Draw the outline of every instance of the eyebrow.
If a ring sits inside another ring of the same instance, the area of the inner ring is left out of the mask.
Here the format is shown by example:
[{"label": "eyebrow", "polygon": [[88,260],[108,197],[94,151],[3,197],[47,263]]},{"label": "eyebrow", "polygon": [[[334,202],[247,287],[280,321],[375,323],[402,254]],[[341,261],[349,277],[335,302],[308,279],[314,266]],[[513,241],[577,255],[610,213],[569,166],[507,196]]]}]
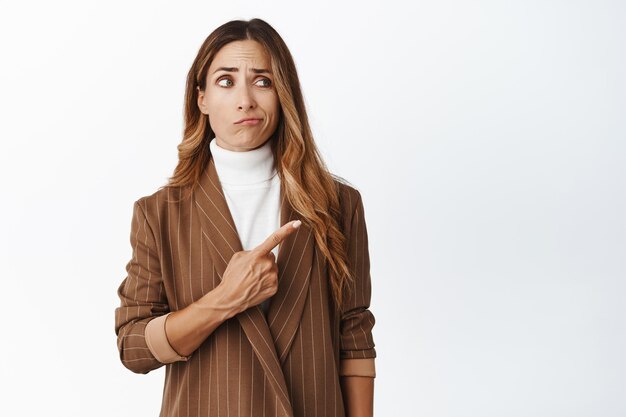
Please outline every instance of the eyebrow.
[{"label": "eyebrow", "polygon": [[[213,72],[215,73],[219,71],[235,72],[239,72],[239,68],[235,67],[219,67]],[[267,73],[271,74],[271,71],[267,69],[251,68],[250,71],[251,72],[258,74]]]}]

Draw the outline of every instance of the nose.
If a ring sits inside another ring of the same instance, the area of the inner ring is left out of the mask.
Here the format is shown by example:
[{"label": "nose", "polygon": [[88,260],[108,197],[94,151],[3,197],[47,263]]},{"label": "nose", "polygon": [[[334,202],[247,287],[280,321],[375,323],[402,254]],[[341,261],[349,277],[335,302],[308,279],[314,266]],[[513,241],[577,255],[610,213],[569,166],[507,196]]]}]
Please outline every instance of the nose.
[{"label": "nose", "polygon": [[255,102],[251,94],[250,93],[249,88],[248,86],[244,86],[241,90],[240,96],[239,99],[239,109],[245,111],[249,109],[254,108],[255,104]]}]

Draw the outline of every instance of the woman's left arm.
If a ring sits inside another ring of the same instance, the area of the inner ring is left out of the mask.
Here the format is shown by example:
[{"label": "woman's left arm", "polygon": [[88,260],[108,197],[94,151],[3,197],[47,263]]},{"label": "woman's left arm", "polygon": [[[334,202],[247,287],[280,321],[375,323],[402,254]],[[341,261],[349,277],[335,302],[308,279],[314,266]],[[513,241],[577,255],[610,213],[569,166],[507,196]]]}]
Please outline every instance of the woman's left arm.
[{"label": "woman's left arm", "polygon": [[374,385],[374,377],[358,376],[341,376],[341,383],[346,417],[373,417]]},{"label": "woman's left arm", "polygon": [[373,406],[376,350],[372,333],[372,329],[375,323],[375,317],[370,310],[371,288],[370,266],[367,230],[365,220],[365,214],[361,194],[357,189],[347,195],[352,199],[353,214],[349,224],[348,245],[348,256],[350,267],[354,274],[354,280],[351,290],[351,294],[346,301],[343,309],[341,321],[340,376],[346,417],[373,417]]}]

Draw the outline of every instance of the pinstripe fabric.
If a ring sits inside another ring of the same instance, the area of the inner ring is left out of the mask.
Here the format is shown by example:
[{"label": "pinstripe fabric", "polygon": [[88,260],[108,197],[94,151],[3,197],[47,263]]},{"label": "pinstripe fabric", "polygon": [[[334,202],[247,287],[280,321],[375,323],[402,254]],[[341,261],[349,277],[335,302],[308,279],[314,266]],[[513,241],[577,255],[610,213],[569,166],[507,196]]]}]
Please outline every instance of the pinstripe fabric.
[{"label": "pinstripe fabric", "polygon": [[[369,309],[371,291],[367,234],[361,196],[357,190],[345,184],[340,184],[344,230],[349,238],[349,262],[356,275],[353,294],[340,315],[335,315],[330,307],[330,295],[326,263],[316,247],[313,232],[304,223],[280,244],[277,259],[279,274],[279,291],[271,298],[267,317],[258,304],[222,323],[188,359],[165,364],[157,360],[146,344],[145,329],[148,322],[171,311],[179,310],[194,302],[218,285],[232,255],[242,248],[213,163],[211,159],[193,195],[178,202],[167,202],[179,198],[179,190],[163,189],[139,199],[134,204],[130,239],[134,253],[126,267],[127,275],[119,287],[120,306],[115,310],[115,329],[121,362],[131,371],[144,374],[166,365],[161,416],[220,416],[224,417],[273,416],[345,416],[339,378],[357,367],[358,359],[374,362],[376,355],[372,331],[376,319]],[[281,225],[298,217],[287,202],[281,188]]]}]

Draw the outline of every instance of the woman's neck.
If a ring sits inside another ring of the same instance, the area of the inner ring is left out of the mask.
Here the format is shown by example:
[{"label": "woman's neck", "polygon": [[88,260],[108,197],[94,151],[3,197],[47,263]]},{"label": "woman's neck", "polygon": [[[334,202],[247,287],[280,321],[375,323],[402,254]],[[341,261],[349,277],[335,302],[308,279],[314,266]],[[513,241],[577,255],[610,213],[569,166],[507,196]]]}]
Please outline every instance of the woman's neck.
[{"label": "woman's neck", "polygon": [[270,179],[276,174],[273,154],[271,148],[271,139],[269,139],[260,147],[249,151],[241,152],[233,151],[220,147],[217,143],[216,138],[213,138],[209,144],[211,154],[214,160],[216,169],[221,183],[232,185],[247,185],[264,182]]}]

